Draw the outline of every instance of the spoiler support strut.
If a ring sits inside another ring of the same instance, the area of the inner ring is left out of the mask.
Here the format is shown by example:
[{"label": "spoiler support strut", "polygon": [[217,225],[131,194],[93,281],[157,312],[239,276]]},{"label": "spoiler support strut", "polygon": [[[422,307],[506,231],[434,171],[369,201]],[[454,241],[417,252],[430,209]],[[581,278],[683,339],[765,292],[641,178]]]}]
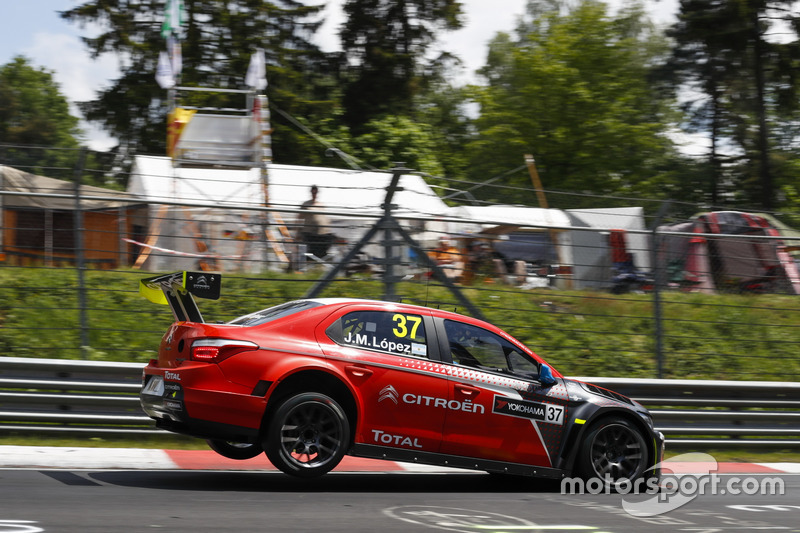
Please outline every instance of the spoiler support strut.
[{"label": "spoiler support strut", "polygon": [[185,321],[203,323],[203,319],[193,296],[209,299],[219,299],[221,286],[221,273],[182,271],[140,280],[139,291],[145,298],[154,303],[170,306],[176,321]]}]

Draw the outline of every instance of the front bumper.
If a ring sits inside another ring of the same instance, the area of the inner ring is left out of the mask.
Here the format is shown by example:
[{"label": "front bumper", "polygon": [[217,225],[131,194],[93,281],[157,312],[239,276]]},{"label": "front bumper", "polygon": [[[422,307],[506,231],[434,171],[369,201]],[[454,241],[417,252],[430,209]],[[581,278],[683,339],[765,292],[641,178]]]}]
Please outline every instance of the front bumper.
[{"label": "front bumper", "polygon": [[653,474],[649,476],[660,480],[661,474],[661,466],[664,459],[665,447],[665,437],[661,431],[653,429],[654,450],[655,454],[652,470]]}]

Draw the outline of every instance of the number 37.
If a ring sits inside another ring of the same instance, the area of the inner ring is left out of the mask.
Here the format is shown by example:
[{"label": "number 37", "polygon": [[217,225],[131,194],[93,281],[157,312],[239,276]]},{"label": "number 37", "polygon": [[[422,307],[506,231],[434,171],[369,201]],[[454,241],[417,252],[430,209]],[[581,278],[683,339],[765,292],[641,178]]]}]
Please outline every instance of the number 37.
[{"label": "number 37", "polygon": [[[410,315],[396,314],[392,317],[396,324],[396,327],[392,330],[396,337],[401,338],[409,337],[412,339],[416,338],[417,330],[422,321],[421,317]],[[411,323],[410,329],[409,333],[409,323]]]}]

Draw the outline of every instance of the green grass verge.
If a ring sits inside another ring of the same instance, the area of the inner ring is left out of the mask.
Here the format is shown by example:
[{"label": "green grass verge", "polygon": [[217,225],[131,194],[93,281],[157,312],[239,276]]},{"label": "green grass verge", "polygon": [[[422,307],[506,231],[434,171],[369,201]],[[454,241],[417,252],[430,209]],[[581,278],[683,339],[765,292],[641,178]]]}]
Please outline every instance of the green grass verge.
[{"label": "green grass verge", "polygon": [[[85,327],[82,331],[76,272],[72,269],[2,268],[0,272],[0,353],[13,356],[145,362],[156,355],[156,346],[173,318],[167,308],[150,303],[138,294],[138,280],[150,274],[138,271],[86,271]],[[656,378],[657,374],[652,294],[613,295],[605,292],[540,289],[524,291],[500,285],[479,284],[464,288],[464,293],[492,322],[507,330],[567,375]],[[668,292],[663,294],[663,377],[697,379],[800,380],[800,297],[781,295],[703,294]],[[220,301],[200,300],[199,304],[207,322],[221,321],[302,296],[321,274],[312,272],[307,275],[271,274],[252,276],[225,274]],[[395,285],[395,294],[405,301],[467,312],[446,288],[433,283],[402,282]],[[323,296],[379,298],[385,292],[381,281],[349,278],[336,281],[323,292]]]},{"label": "green grass verge", "polygon": [[161,449],[204,450],[210,449],[205,441],[201,439],[178,435],[166,434],[162,436],[146,436],[135,438],[112,438],[90,437],[81,438],[73,437],[22,434],[0,435],[0,445],[33,446],[78,447],[103,448],[128,448]]}]

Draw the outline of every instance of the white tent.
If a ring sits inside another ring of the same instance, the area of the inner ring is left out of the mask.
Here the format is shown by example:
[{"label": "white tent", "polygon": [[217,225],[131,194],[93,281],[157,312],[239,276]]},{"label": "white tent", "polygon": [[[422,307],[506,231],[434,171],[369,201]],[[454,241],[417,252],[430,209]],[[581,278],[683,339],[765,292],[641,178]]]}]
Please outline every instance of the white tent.
[{"label": "white tent", "polygon": [[[562,210],[505,205],[491,206],[462,206],[451,209],[452,216],[463,220],[458,231],[463,233],[489,238],[492,242],[492,248],[508,261],[520,261],[543,268],[546,272],[552,267],[572,264],[571,246],[569,235],[570,220]],[[563,275],[556,280],[559,287],[570,287],[569,276]]]},{"label": "white tent", "polygon": [[528,227],[532,229],[565,228],[570,227],[570,221],[566,214],[561,209],[550,209],[505,205],[493,205],[491,206],[460,206],[452,209],[453,215],[464,219],[466,223],[478,223],[483,230],[498,226],[513,226]]},{"label": "white tent", "polygon": [[[198,204],[214,204],[226,207],[262,207],[265,201],[260,170],[256,168],[245,170],[205,168],[173,168],[170,157],[136,156],[128,191],[153,201],[177,201]],[[381,205],[391,178],[391,173],[271,164],[269,168],[269,204],[274,207],[296,208],[309,197],[309,187],[316,184],[320,189],[320,201],[336,211],[379,215],[382,211]],[[425,219],[447,213],[447,207],[419,175],[407,174],[400,179],[401,190],[395,194],[393,202],[398,205],[395,216]]]},{"label": "white tent", "polygon": [[[268,168],[268,199],[265,194],[260,168],[247,169],[174,167],[170,158],[154,156],[136,156],[127,191],[150,203],[150,228],[151,242],[145,243],[151,253],[144,267],[152,270],[165,270],[196,267],[197,261],[213,254],[222,262],[221,270],[241,268],[256,272],[275,250],[260,239],[235,239],[243,232],[249,235],[263,235],[263,213],[257,210],[267,204],[277,212],[272,214],[269,226],[277,231],[282,225],[290,229],[297,215],[294,211],[309,198],[310,187],[315,184],[319,189],[318,200],[329,213],[335,234],[351,242],[361,236],[383,213],[382,207],[392,175],[388,172],[377,172],[271,164]],[[399,219],[417,219],[419,226],[448,212],[447,206],[418,175],[404,174],[392,201],[397,206],[393,213]]]},{"label": "white tent", "polygon": [[[606,288],[610,286],[613,276],[608,239],[608,232],[613,229],[634,230],[645,230],[643,211],[642,207],[595,209],[581,209],[565,210],[503,205],[489,206],[462,206],[451,209],[451,216],[464,220],[459,225],[459,230],[465,233],[491,236],[494,241],[494,248],[511,259],[519,259],[535,263],[548,262],[561,267],[557,286],[579,289],[595,287]],[[649,235],[628,232],[626,236],[628,249],[633,255],[636,266],[644,271],[650,269]]]},{"label": "white tent", "polygon": [[[612,285],[613,272],[608,239],[610,230],[646,230],[642,207],[631,207],[629,208],[598,208],[574,209],[566,211],[571,226],[578,228],[582,227],[588,230],[571,230],[573,265],[573,275],[576,281],[576,288],[606,288]],[[643,271],[649,271],[651,266],[649,235],[631,232],[627,232],[625,237],[628,251],[633,255],[635,267]]]}]

